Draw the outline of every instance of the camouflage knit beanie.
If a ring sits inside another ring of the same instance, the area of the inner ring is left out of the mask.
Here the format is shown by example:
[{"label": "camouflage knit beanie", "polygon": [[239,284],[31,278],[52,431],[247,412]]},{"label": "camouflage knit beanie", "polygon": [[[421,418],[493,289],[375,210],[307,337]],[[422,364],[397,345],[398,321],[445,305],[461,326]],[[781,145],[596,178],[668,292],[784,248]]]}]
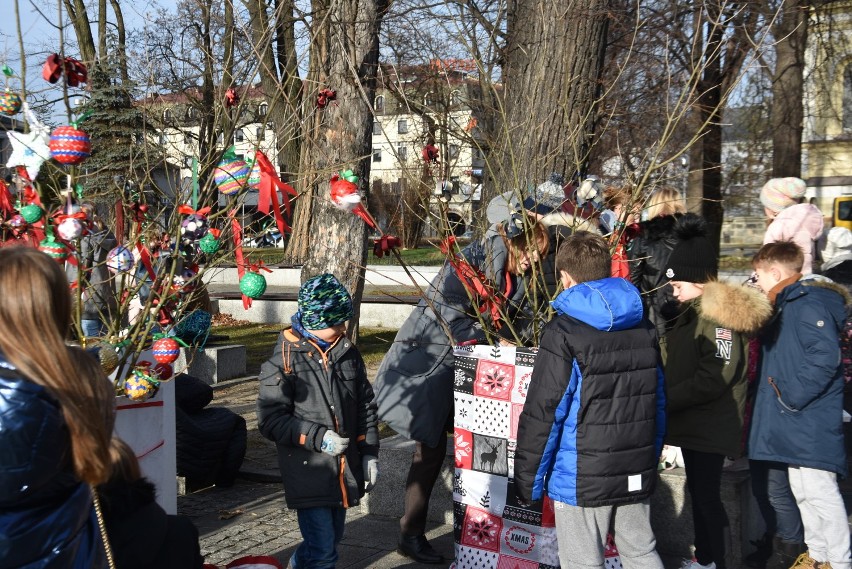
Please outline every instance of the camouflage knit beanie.
[{"label": "camouflage knit beanie", "polygon": [[298,305],[301,316],[302,325],[309,330],[318,330],[328,328],[342,323],[352,318],[353,312],[352,299],[345,287],[332,274],[326,273],[308,279],[300,288],[298,294]]}]

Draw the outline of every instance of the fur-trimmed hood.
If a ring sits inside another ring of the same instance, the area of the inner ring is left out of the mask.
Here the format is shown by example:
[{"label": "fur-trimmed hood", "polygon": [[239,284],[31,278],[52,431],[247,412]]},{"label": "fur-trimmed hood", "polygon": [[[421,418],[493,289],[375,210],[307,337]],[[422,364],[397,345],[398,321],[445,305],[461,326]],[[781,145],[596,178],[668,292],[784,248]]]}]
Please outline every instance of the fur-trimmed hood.
[{"label": "fur-trimmed hood", "polygon": [[852,306],[852,296],[846,287],[827,278],[815,275],[808,275],[799,281],[805,286],[809,286],[820,287],[837,293],[843,298],[844,306],[848,307]]},{"label": "fur-trimmed hood", "polygon": [[649,241],[658,241],[663,239],[672,238],[674,235],[674,228],[678,220],[683,214],[675,214],[673,215],[666,215],[660,216],[644,221],[639,224],[640,228],[640,236]]},{"label": "fur-trimmed hood", "polygon": [[755,289],[719,281],[705,283],[704,292],[696,306],[701,316],[732,330],[749,335],[755,334],[768,321],[772,314],[772,307],[765,295]]},{"label": "fur-trimmed hood", "polygon": [[600,234],[597,219],[588,219],[563,212],[557,212],[544,216],[540,221],[546,226],[560,225],[569,227],[574,231],[588,231],[596,234]]}]

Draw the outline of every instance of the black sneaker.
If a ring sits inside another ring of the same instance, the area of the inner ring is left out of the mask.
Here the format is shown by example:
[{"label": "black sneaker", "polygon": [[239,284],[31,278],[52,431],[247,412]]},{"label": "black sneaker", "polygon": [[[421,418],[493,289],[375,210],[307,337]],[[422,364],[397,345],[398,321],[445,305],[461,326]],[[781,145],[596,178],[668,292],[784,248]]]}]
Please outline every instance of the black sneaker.
[{"label": "black sneaker", "polygon": [[744,562],[748,567],[756,569],[766,569],[768,560],[772,557],[773,551],[773,543],[772,536],[765,534],[761,539],[749,541],[757,549],[744,558]]},{"label": "black sneaker", "polygon": [[444,558],[433,549],[424,535],[413,536],[401,534],[398,545],[398,552],[404,556],[408,557],[420,563],[429,564],[439,564],[445,562]]}]

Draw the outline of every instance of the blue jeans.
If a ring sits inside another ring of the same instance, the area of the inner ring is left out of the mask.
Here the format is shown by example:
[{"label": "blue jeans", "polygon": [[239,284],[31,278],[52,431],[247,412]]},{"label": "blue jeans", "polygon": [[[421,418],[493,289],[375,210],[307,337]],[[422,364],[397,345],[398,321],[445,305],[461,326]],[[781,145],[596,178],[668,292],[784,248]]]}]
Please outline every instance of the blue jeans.
[{"label": "blue jeans", "polygon": [[334,568],[338,559],[337,546],[341,540],[343,535],[346,510],[342,508],[323,507],[297,509],[297,518],[303,541],[297,548],[290,561],[293,569],[330,569]]},{"label": "blue jeans", "polygon": [[101,321],[97,319],[81,319],[80,324],[84,336],[89,337],[100,337],[106,332],[105,327]]},{"label": "blue jeans", "polygon": [[786,542],[795,543],[804,543],[804,532],[799,510],[788,480],[788,464],[768,461],[749,460],[752,491],[766,526],[766,533],[777,537]]}]

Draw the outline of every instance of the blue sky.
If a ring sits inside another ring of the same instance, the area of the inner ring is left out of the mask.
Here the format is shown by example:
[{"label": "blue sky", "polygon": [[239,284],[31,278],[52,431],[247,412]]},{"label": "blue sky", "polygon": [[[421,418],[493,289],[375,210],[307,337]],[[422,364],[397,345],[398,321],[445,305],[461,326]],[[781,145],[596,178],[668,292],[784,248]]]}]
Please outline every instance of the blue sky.
[{"label": "blue sky", "polygon": [[[41,97],[53,101],[60,99],[62,95],[61,89],[46,82],[41,76],[41,69],[46,57],[51,53],[60,51],[58,23],[61,0],[0,0],[3,7],[3,18],[0,18],[0,64],[6,63],[19,75],[22,69],[17,27],[14,15],[14,1],[18,2],[24,46],[24,50],[27,55],[27,90],[38,93]],[[151,13],[158,7],[173,8],[178,0],[147,0],[132,2],[120,0],[127,30],[144,27],[146,15]],[[75,36],[67,21],[67,16],[63,14],[65,44],[69,54],[76,51],[73,46]],[[54,119],[64,118],[66,113],[64,104],[56,103],[51,114]],[[9,83],[9,87],[16,90],[20,88],[19,78],[14,78]],[[80,91],[71,89],[70,93],[72,98]],[[88,5],[97,4],[91,0],[85,0]],[[90,8],[90,17],[94,16],[95,10]]]}]

